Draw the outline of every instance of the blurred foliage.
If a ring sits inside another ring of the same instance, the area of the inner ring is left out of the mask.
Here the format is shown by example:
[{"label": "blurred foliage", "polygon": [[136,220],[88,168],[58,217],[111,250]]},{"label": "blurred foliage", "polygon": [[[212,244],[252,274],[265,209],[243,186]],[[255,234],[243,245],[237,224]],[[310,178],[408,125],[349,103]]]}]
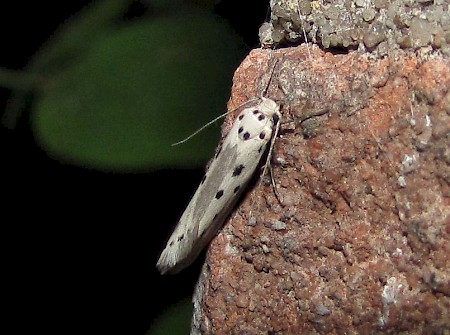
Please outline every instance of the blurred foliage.
[{"label": "blurred foliage", "polygon": [[147,335],[185,335],[190,333],[190,329],[192,314],[192,305],[191,298],[186,298],[170,306],[163,314],[156,318],[154,322],[146,334]]},{"label": "blurred foliage", "polygon": [[[231,85],[232,74],[242,56],[239,42],[225,22],[200,7],[180,5],[180,1],[159,1],[152,14],[117,25],[117,16],[126,9],[127,0],[95,1],[79,15],[70,19],[35,57],[28,68],[26,75],[38,79],[31,114],[32,126],[37,142],[53,158],[76,165],[107,171],[145,171],[170,167],[189,167],[202,165],[210,158],[219,138],[218,126],[209,128],[184,144],[174,147],[169,144],[179,141],[216,116],[224,112]],[[24,99],[22,95],[16,93],[16,99]]]}]

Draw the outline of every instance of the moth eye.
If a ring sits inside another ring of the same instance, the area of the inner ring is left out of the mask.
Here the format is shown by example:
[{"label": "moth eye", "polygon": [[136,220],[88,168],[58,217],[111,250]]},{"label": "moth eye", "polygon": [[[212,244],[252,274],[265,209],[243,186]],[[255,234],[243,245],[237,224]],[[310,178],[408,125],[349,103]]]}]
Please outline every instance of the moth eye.
[{"label": "moth eye", "polygon": [[265,119],[265,115],[263,114],[262,114],[258,116],[258,120],[261,121]]},{"label": "moth eye", "polygon": [[233,191],[233,193],[237,193],[238,189],[239,191],[240,186],[239,184]]},{"label": "moth eye", "polygon": [[232,175],[234,177],[240,175],[243,169],[244,169],[244,165],[241,164],[236,167],[235,168]]},{"label": "moth eye", "polygon": [[177,240],[178,240],[179,243],[184,237],[184,234],[183,234],[179,236]]},{"label": "moth eye", "polygon": [[216,194],[215,197],[216,199],[220,199],[223,195],[224,191],[223,190],[219,190]]},{"label": "moth eye", "polygon": [[248,140],[250,137],[250,133],[249,132],[245,132],[243,136],[244,141],[245,140]]},{"label": "moth eye", "polygon": [[243,129],[244,131],[243,127],[240,127],[238,130],[239,135],[241,132],[242,134]]},{"label": "moth eye", "polygon": [[244,118],[244,114],[240,114],[242,115],[239,115],[238,120],[242,120]]},{"label": "moth eye", "polygon": [[265,137],[265,133],[263,132],[262,131],[259,135],[260,140],[261,139],[264,139]]}]

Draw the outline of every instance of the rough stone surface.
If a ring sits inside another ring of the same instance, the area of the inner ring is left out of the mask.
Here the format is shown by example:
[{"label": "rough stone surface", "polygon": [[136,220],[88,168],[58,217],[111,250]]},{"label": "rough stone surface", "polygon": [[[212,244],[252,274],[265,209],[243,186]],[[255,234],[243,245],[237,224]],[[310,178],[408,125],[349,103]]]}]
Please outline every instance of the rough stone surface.
[{"label": "rough stone surface", "polygon": [[[400,52],[394,57],[378,59],[357,53],[335,55],[313,47],[303,46],[278,50],[253,50],[235,73],[230,109],[261,93],[269,82],[266,96],[282,103],[283,125],[271,160],[278,199],[268,177],[256,180],[221,232],[211,243],[194,299],[193,334],[448,334],[450,328],[450,61],[440,58],[424,58]],[[231,115],[224,127],[225,133],[235,117]],[[369,19],[378,13],[365,13]]]},{"label": "rough stone surface", "polygon": [[450,4],[448,0],[423,1],[405,0],[337,0],[329,1],[323,0],[313,1],[291,0],[270,0],[271,16],[270,21],[262,25],[259,32],[261,46],[272,46],[287,43],[313,42],[325,48],[334,48],[368,50],[377,55],[384,55],[395,49],[414,49],[422,47],[428,47],[432,50],[438,50],[443,54],[450,55]]}]

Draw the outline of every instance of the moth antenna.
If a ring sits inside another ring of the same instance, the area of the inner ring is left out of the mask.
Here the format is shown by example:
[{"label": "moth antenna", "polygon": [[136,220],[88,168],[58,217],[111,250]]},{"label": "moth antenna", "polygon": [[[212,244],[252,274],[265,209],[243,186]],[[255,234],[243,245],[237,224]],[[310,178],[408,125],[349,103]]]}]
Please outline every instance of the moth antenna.
[{"label": "moth antenna", "polygon": [[187,141],[209,126],[220,119],[230,113],[229,111],[218,116],[201,127],[193,133],[187,137],[175,143],[171,144],[171,146],[176,146],[183,143]]},{"label": "moth antenna", "polygon": [[298,4],[297,9],[297,14],[298,14],[302,24],[301,24],[304,41],[306,45],[308,56],[308,58],[312,65],[314,64],[313,59],[311,52],[310,46],[309,45],[308,36],[305,29],[305,23],[307,23],[306,19],[306,15],[303,15],[300,10],[300,1],[298,1],[297,4]]},{"label": "moth antenna", "polygon": [[269,88],[272,81],[273,75],[275,71],[276,66],[280,60],[281,59],[275,59],[274,63],[271,69],[269,79],[267,84],[265,88],[262,93],[262,96],[265,97],[267,96],[267,93]]},{"label": "moth antenna", "polygon": [[175,143],[171,144],[171,146],[176,146],[180,144],[184,143],[195,136],[196,135],[209,126],[220,119],[229,114],[232,113],[241,108],[245,105],[258,99],[259,98],[253,98],[243,103],[234,109],[230,111],[228,111],[218,116],[201,127],[193,133],[187,137]]},{"label": "moth antenna", "polygon": [[[312,61],[312,57],[309,46],[308,41],[308,37],[306,31],[304,27],[304,24],[302,24],[302,30],[304,37],[305,42],[306,44],[308,55],[310,60]],[[299,9],[298,13],[300,18],[301,18],[302,15],[301,14]]]},{"label": "moth antenna", "polygon": [[[268,168],[269,168],[270,176],[275,195],[280,204],[282,204],[281,197],[279,193],[274,180],[272,168],[270,164],[270,160],[271,160],[275,142],[278,136],[278,135],[282,121],[282,116],[279,111],[276,115],[276,124],[275,129],[270,142],[270,145],[266,160],[260,180],[260,186],[263,179],[266,174]],[[269,79],[267,84],[263,92],[263,97],[266,97],[275,72],[276,67],[280,61],[284,60],[284,56],[280,59],[275,59],[275,60],[271,69]]]}]

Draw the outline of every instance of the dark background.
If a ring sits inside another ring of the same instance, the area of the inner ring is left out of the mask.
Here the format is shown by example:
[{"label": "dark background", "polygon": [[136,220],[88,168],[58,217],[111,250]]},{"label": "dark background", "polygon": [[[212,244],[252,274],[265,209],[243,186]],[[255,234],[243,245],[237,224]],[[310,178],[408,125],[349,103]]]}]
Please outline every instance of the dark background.
[{"label": "dark background", "polygon": [[[3,296],[8,312],[0,330],[6,334],[21,334],[39,332],[90,334],[145,334],[155,317],[160,314],[170,305],[184,297],[191,295],[200,270],[201,260],[177,276],[160,276],[155,269],[157,258],[173,226],[177,221],[203,174],[203,168],[192,170],[168,170],[136,174],[104,173],[62,164],[49,158],[35,144],[26,113],[19,121],[15,130],[1,129],[1,149],[3,172],[2,231],[4,267],[2,273],[5,280]],[[0,6],[1,44],[0,67],[21,70],[33,55],[63,21],[78,11],[90,1],[72,1],[63,2],[3,2]],[[248,50],[258,46],[258,28],[266,18],[269,1],[247,1],[244,9],[241,1],[219,1],[214,9],[216,13],[229,21],[234,30],[242,36]],[[147,8],[136,1],[125,19],[146,14]],[[0,102],[3,110],[9,95],[9,90],[0,89]]]}]

